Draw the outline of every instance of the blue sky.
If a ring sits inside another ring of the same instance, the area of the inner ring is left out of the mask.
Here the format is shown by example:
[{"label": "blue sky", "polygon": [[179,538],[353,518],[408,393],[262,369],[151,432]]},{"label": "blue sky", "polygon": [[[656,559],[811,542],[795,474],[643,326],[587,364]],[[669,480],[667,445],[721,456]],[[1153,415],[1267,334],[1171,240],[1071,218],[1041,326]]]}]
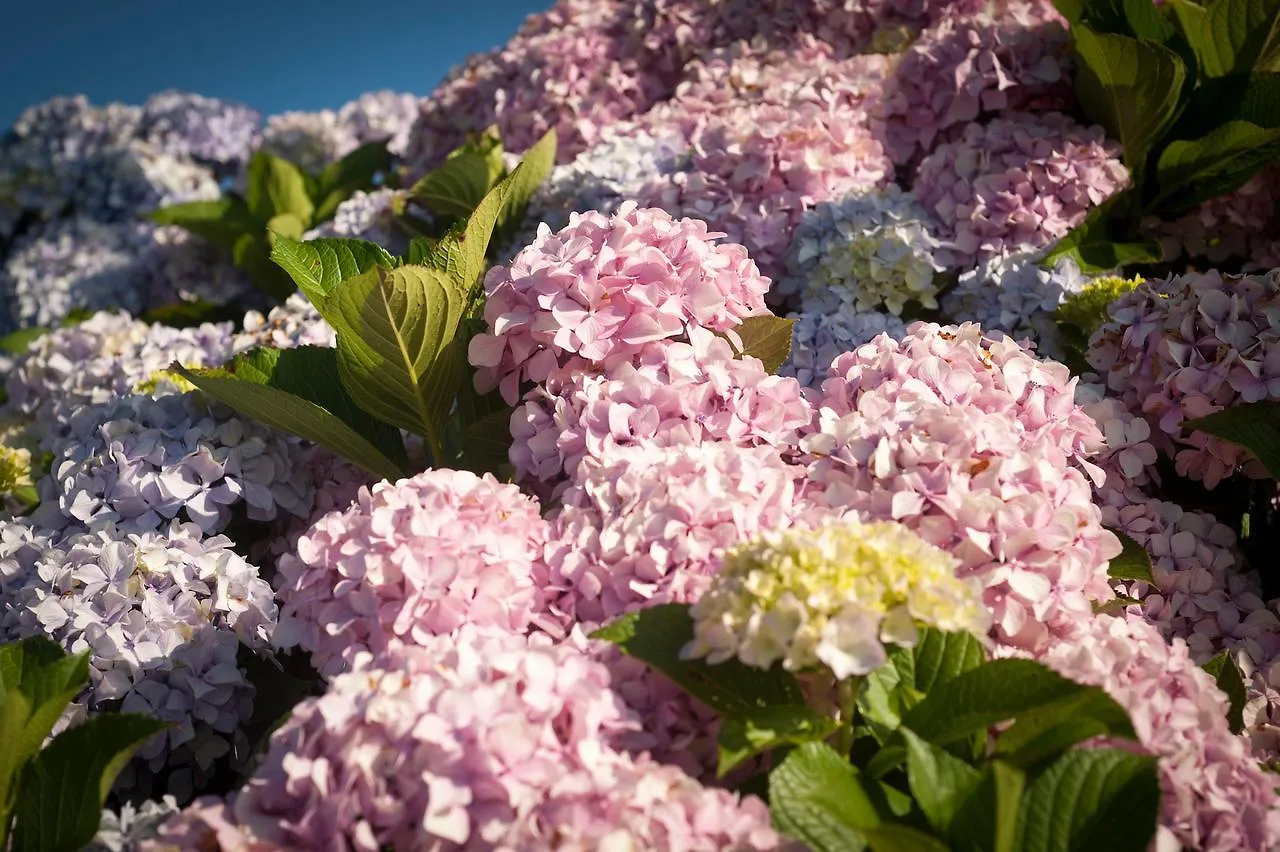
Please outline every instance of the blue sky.
[{"label": "blue sky", "polygon": [[154,91],[173,88],[243,101],[267,114],[291,109],[310,110],[340,105],[366,91],[387,88],[427,95],[449,67],[471,53],[504,43],[527,14],[550,7],[552,0],[312,0],[306,3],[285,3],[278,0],[214,0],[205,3],[164,0],[62,0],[49,8],[43,2],[10,4],[0,34],[0,130],[9,126],[24,108],[56,94],[84,93],[95,103],[117,100],[138,104]]}]

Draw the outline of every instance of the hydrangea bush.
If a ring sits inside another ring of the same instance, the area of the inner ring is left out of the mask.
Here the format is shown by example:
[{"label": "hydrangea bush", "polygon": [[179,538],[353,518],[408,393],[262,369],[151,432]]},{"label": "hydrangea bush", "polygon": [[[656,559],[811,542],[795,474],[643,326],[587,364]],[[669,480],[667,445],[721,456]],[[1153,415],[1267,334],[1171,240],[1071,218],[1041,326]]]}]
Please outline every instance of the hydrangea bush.
[{"label": "hydrangea bush", "polygon": [[1272,201],[1280,136],[1263,107],[1274,56],[1250,47],[1275,14],[1247,16],[1228,0],[1160,5],[983,0],[914,3],[561,0],[494,51],[469,58],[425,97],[376,91],[335,109],[264,116],[243,105],[167,91],[136,107],[61,97],[29,109],[0,141],[0,773],[0,849],[184,850],[361,849],[843,850],[1063,848],[1269,850],[1280,848],[1280,515],[1280,237]]}]

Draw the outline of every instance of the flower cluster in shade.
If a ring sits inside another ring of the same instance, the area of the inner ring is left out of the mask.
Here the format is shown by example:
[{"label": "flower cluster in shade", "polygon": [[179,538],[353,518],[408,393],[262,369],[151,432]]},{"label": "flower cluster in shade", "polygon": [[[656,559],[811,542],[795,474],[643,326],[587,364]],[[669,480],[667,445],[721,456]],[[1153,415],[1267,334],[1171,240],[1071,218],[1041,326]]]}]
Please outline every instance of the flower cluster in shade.
[{"label": "flower cluster in shade", "polygon": [[928,308],[937,308],[935,296],[941,287],[937,275],[950,265],[950,254],[932,236],[933,223],[911,197],[892,186],[882,193],[854,194],[835,203],[821,203],[805,213],[794,235],[788,261],[788,274],[778,282],[778,293],[799,292],[801,310],[835,314],[852,308],[853,313],[884,309],[898,317],[909,300]]},{"label": "flower cluster in shade", "polygon": [[478,368],[476,383],[481,392],[498,388],[509,404],[517,402],[523,382],[543,382],[557,371],[629,360],[653,342],[685,336],[691,329],[729,330],[745,317],[765,313],[763,296],[770,285],[740,245],[715,242],[719,236],[698,219],[675,219],[660,210],[639,208],[628,202],[613,217],[593,212],[572,216],[569,225],[555,233],[541,226],[537,239],[506,266],[494,266],[485,277],[486,300],[484,314],[488,330],[471,339],[469,361]]},{"label": "flower cluster in shade", "polygon": [[961,561],[960,577],[979,577],[994,620],[994,636],[1007,643],[1035,649],[1091,615],[1093,601],[1111,599],[1106,564],[1122,550],[1116,536],[1102,527],[1100,508],[1093,503],[1091,477],[1101,478],[1101,471],[1087,459],[1103,442],[1098,426],[1072,399],[1076,382],[1063,365],[1039,359],[1010,338],[989,339],[973,323],[951,328],[916,322],[899,341],[883,335],[836,360],[823,387],[813,430],[801,441],[810,458],[808,499],[828,511],[854,513],[863,520],[896,520]]},{"label": "flower cluster in shade", "polygon": [[989,257],[960,276],[956,286],[943,299],[943,310],[954,322],[976,322],[988,333],[1003,333],[1019,340],[1029,340],[1034,343],[1038,354],[1056,358],[1063,357],[1065,350],[1058,330],[1056,310],[1069,298],[1082,292],[1086,286],[1086,279],[1075,262],[1069,257],[1058,258],[1050,269],[1041,265],[1041,251]]},{"label": "flower cluster in shade", "polygon": [[555,482],[573,473],[585,457],[601,459],[614,447],[642,444],[655,446],[716,440],[744,446],[765,445],[785,451],[810,422],[813,411],[800,386],[791,379],[769,375],[758,359],[738,357],[730,342],[702,329],[691,329],[688,342],[667,340],[648,346],[631,361],[620,361],[608,368],[557,375],[529,392],[510,420],[513,443],[510,454],[518,476],[534,482]]},{"label": "flower cluster in shade", "polygon": [[467,624],[516,633],[529,630],[542,608],[546,576],[540,558],[547,531],[536,502],[488,475],[482,478],[466,471],[428,471],[409,479],[362,488],[350,506],[321,517],[298,539],[296,553],[280,558],[276,586],[284,607],[275,642],[282,647],[301,646],[321,673],[330,676],[344,670],[358,654],[423,643],[435,635],[450,635]]},{"label": "flower cluster in shade", "polygon": [[111,526],[127,533],[157,530],[175,518],[190,520],[207,533],[225,531],[237,507],[243,507],[249,520],[273,520],[281,512],[301,516],[308,512],[315,487],[301,461],[306,451],[302,440],[285,436],[253,420],[246,419],[195,391],[153,397],[131,393],[107,402],[79,407],[66,419],[60,439],[45,446],[53,457],[49,476],[39,482],[41,504],[32,517],[48,529],[70,532]]},{"label": "flower cluster in shade", "polygon": [[163,531],[127,535],[113,528],[67,536],[55,546],[45,546],[0,601],[0,622],[10,637],[45,634],[71,653],[89,652],[90,684],[76,702],[91,714],[112,707],[157,717],[173,726],[143,746],[138,755],[153,771],[169,766],[186,770],[185,789],[190,793],[194,773],[204,772],[231,750],[252,707],[253,690],[236,661],[240,644],[263,651],[277,620],[272,588],[258,575],[258,570],[231,549],[232,541],[222,536],[205,537],[199,526],[175,523]]},{"label": "flower cluster in shade", "polygon": [[443,638],[370,661],[366,655],[351,672],[336,676],[325,696],[304,701],[274,735],[263,763],[229,803],[202,799],[164,827],[150,850],[191,849],[319,848],[338,843],[353,849],[606,849],[767,850],[781,845],[761,801],[702,786],[678,769],[612,750],[604,741],[637,723],[609,688],[608,670],[569,646],[552,647],[509,635],[468,636],[456,643]]},{"label": "flower cluster in shade", "polygon": [[983,124],[968,123],[956,140],[940,144],[922,160],[911,188],[919,201],[941,223],[937,236],[949,245],[962,263],[1027,249],[1043,248],[1061,238],[1082,221],[1087,213],[1126,185],[1129,175],[1120,161],[1120,146],[1106,139],[1101,127],[1084,127],[1060,112],[1039,114],[1010,113]]},{"label": "flower cluster in shade", "polygon": [[340,159],[366,143],[385,140],[392,154],[403,154],[409,143],[409,136],[417,115],[418,99],[412,95],[383,90],[365,94],[335,110],[322,110],[315,112],[285,112],[268,118],[262,134],[262,150],[293,162],[305,170],[317,173],[330,163]]},{"label": "flower cluster in shade", "polygon": [[548,568],[549,617],[566,625],[600,626],[625,613],[660,603],[692,603],[705,590],[725,550],[763,531],[790,524],[799,510],[797,494],[805,469],[783,461],[774,447],[742,446],[725,441],[679,442],[665,447],[647,444],[613,447],[598,457],[583,458],[551,524],[544,560]]},{"label": "flower cluster in shade", "polygon": [[88,852],[134,852],[143,843],[155,839],[161,826],[181,811],[176,800],[172,795],[165,795],[161,800],[148,799],[135,806],[129,802],[122,804],[119,810],[104,809],[98,831],[91,845],[87,848]]},{"label": "flower cluster in shade", "polygon": [[867,674],[887,661],[885,645],[914,647],[920,624],[946,631],[985,633],[990,619],[977,584],[956,578],[957,559],[894,522],[844,522],[836,520],[812,530],[801,528],[765,534],[725,554],[722,568],[690,611],[695,635],[680,655],[714,664],[735,658],[752,667],[767,669],[779,662],[791,672],[826,666],[838,679]]},{"label": "flower cluster in shade", "polygon": [[1186,427],[1183,423],[1237,404],[1280,399],[1280,334],[1274,316],[1280,301],[1280,272],[1245,276],[1227,276],[1211,271],[1143,282],[1109,305],[1109,320],[1092,336],[1086,358],[1104,379],[1109,391],[1133,412],[1148,418],[1156,447],[1174,459],[1177,472],[1211,488],[1240,469],[1247,475],[1265,476],[1257,461],[1239,447]]},{"label": "flower cluster in shade", "polygon": [[1143,224],[1146,235],[1161,242],[1164,256],[1168,261],[1184,257],[1217,266],[1245,262],[1244,269],[1267,270],[1280,266],[1280,237],[1274,213],[1280,196],[1280,170],[1274,164],[1263,168],[1245,184],[1232,192],[1209,199],[1178,217],[1170,219],[1151,218]]},{"label": "flower cluster in shade", "polygon": [[888,149],[899,163],[932,151],[938,141],[947,141],[971,122],[1009,110],[1067,108],[1074,100],[1067,66],[1068,44],[1065,29],[1056,11],[1048,3],[1016,1],[987,5],[982,11],[962,16],[947,16],[920,34],[900,56],[886,80],[876,115],[884,121]]},{"label": "flower cluster in shade", "polygon": [[1162,794],[1162,810],[1156,848],[1189,848],[1227,852],[1233,850],[1269,850],[1280,844],[1280,800],[1273,777],[1250,760],[1247,742],[1231,734],[1226,721],[1227,701],[1210,676],[1192,660],[1187,644],[1178,638],[1168,644],[1155,628],[1140,619],[1104,616],[1081,623],[1080,635],[1050,645],[1038,659],[1068,678],[1105,689],[1128,713],[1142,746],[1159,759]]}]

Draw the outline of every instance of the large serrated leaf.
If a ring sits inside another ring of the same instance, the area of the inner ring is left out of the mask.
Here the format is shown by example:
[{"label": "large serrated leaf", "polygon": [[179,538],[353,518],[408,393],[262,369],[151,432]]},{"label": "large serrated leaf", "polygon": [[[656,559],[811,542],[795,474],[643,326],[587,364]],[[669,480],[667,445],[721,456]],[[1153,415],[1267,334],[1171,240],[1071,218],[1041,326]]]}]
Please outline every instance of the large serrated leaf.
[{"label": "large serrated leaf", "polygon": [[866,848],[866,837],[862,830],[880,825],[882,820],[865,779],[835,751],[821,743],[808,743],[795,749],[769,776],[769,801],[774,824],[782,832],[803,842],[815,852],[854,852]]},{"label": "large serrated leaf", "polygon": [[302,347],[286,350],[262,348],[238,357],[228,368],[187,369],[175,364],[174,369],[205,392],[241,412],[278,429],[307,438],[330,449],[380,477],[395,480],[406,474],[409,467],[399,432],[367,415],[347,393],[339,378],[336,351],[322,347]]},{"label": "large serrated leaf", "polygon": [[1113,579],[1122,580],[1135,580],[1154,585],[1153,567],[1150,555],[1144,547],[1122,531],[1112,529],[1111,532],[1119,538],[1123,551],[1108,564],[1108,576]]},{"label": "large serrated leaf", "polygon": [[903,729],[907,755],[907,771],[911,791],[932,828],[944,837],[950,832],[953,821],[961,806],[977,789],[981,779],[980,771],[939,747],[926,742],[907,729]]},{"label": "large serrated leaf", "polygon": [[229,252],[241,235],[256,230],[262,223],[251,215],[243,199],[230,193],[216,200],[193,201],[164,207],[146,214],[146,218],[155,224],[178,226]]},{"label": "large serrated leaf", "polygon": [[818,713],[804,703],[758,708],[725,716],[722,720],[718,738],[719,755],[717,776],[722,777],[752,757],[783,745],[798,745],[809,742],[821,742],[836,731],[837,723],[833,718]]},{"label": "large serrated leaf", "polygon": [[283,213],[293,213],[307,225],[311,223],[315,207],[309,192],[306,178],[298,167],[284,159],[259,151],[251,159],[248,169],[246,191],[246,201],[249,213],[263,222]]},{"label": "large serrated leaf", "polygon": [[283,269],[318,310],[323,310],[328,294],[343,280],[362,274],[377,266],[390,269],[397,265],[396,259],[384,249],[371,242],[355,239],[317,239],[304,242],[282,237],[276,240],[271,252],[271,260]]},{"label": "large serrated leaf", "polygon": [[1280,402],[1265,401],[1253,403],[1238,404],[1205,417],[1182,422],[1183,429],[1189,431],[1200,431],[1242,447],[1254,455],[1273,478],[1280,478]]},{"label": "large serrated leaf", "polygon": [[513,441],[510,429],[510,419],[514,409],[505,407],[466,423],[459,433],[464,467],[476,473],[492,473],[496,475],[509,463],[509,451]]},{"label": "large serrated leaf", "polygon": [[428,438],[436,452],[441,446],[445,422],[450,415],[449,382],[455,395],[460,374],[454,340],[465,304],[465,293],[441,270],[423,266],[406,266],[388,270],[379,267],[344,281],[327,295],[323,312],[338,333],[338,370],[351,397],[367,412],[386,422]]},{"label": "large serrated leaf", "polygon": [[1120,35],[1095,32],[1082,22],[1071,29],[1077,55],[1076,88],[1079,100],[1090,118],[1103,126],[1113,138],[1118,138],[1123,143],[1125,161],[1132,171],[1140,171],[1148,153],[1176,118],[1181,92],[1186,75],[1185,65],[1175,52],[1156,44]]},{"label": "large serrated leaf", "polygon": [[776,373],[790,355],[795,320],[781,318],[771,314],[745,318],[733,331],[738,335],[742,342],[742,355],[759,358],[768,373]]},{"label": "large serrated leaf", "polygon": [[1145,852],[1155,834],[1160,804],[1160,791],[1155,758],[1117,749],[1087,748],[1066,753],[1037,777],[1025,791],[1017,848],[1026,852],[1066,852],[1070,850],[1106,849],[1110,852]]},{"label": "large serrated leaf", "polygon": [[1228,698],[1227,720],[1232,733],[1239,734],[1244,730],[1243,710],[1248,699],[1247,688],[1240,671],[1229,652],[1224,650],[1201,667],[1214,678],[1216,684]]},{"label": "large serrated leaf", "polygon": [[1022,800],[1026,784],[1026,774],[1017,768],[998,760],[991,760],[983,768],[979,783],[956,812],[952,826],[951,838],[955,852],[1017,852],[1018,832],[1021,814]]},{"label": "large serrated leaf", "polygon": [[1211,79],[1236,73],[1248,75],[1272,36],[1280,6],[1280,0],[1215,0],[1203,6],[1180,0],[1174,7],[1183,34],[1194,51],[1202,72]]},{"label": "large serrated leaf", "polygon": [[624,616],[593,633],[591,637],[615,644],[625,653],[642,661],[666,676],[711,708],[727,715],[765,707],[803,705],[805,700],[795,677],[778,666],[765,670],[749,667],[734,659],[712,666],[701,660],[685,660],[680,657],[681,649],[693,639],[693,624],[687,604],[666,604],[647,608]]},{"label": "large serrated leaf", "polygon": [[467,143],[450,154],[441,166],[424,176],[410,189],[409,194],[424,203],[430,211],[438,216],[464,218],[472,214],[486,195],[501,178],[504,170],[503,149],[495,131],[489,131],[477,141]]},{"label": "large serrated leaf", "polygon": [[1172,141],[1159,156],[1156,172],[1159,194],[1151,206],[1178,210],[1187,208],[1239,188],[1260,168],[1280,155],[1280,129],[1269,129],[1244,121],[1228,121],[1200,139]]},{"label": "large serrated leaf", "polygon": [[19,794],[13,846],[14,852],[68,852],[86,847],[97,832],[104,802],[117,775],[140,746],[168,726],[151,717],[129,714],[107,714],[90,719],[62,733],[29,764]]}]

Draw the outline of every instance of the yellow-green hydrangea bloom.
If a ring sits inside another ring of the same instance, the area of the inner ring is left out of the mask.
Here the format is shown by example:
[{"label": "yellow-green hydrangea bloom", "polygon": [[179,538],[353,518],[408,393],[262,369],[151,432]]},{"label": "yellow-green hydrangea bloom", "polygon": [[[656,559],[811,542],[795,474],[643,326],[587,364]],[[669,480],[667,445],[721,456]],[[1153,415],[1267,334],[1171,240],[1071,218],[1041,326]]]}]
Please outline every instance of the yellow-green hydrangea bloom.
[{"label": "yellow-green hydrangea bloom", "polygon": [[178,372],[171,370],[159,370],[152,373],[145,379],[138,383],[134,390],[138,393],[152,396],[164,393],[185,393],[195,391],[197,387]]},{"label": "yellow-green hydrangea bloom", "polygon": [[23,448],[16,448],[0,445],[0,496],[11,494],[20,488],[32,486],[31,471],[32,456],[30,452]]},{"label": "yellow-green hydrangea bloom", "polygon": [[735,657],[748,665],[765,669],[780,660],[789,671],[809,670],[825,665],[840,679],[871,672],[886,660],[885,643],[908,647],[915,644],[920,624],[948,631],[986,632],[990,617],[977,586],[955,576],[959,561],[898,523],[839,521],[814,529],[794,529],[768,533],[726,554],[723,567],[704,596],[692,608],[695,637],[681,652],[685,658],[705,658],[711,665]]},{"label": "yellow-green hydrangea bloom", "polygon": [[1144,279],[1137,277],[1126,279],[1116,276],[1104,276],[1092,280],[1079,292],[1068,297],[1057,309],[1057,319],[1081,329],[1087,337],[1109,320],[1108,309],[1109,305],[1141,284]]}]

